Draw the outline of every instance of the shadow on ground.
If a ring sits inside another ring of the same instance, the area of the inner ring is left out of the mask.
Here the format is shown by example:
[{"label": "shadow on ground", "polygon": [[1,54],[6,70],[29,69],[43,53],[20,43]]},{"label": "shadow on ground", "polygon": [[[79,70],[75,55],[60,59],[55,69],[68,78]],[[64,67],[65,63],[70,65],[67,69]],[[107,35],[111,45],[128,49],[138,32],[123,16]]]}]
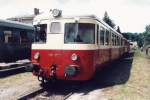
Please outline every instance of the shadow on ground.
[{"label": "shadow on ground", "polygon": [[99,72],[97,72],[93,80],[94,83],[95,81],[95,83],[100,85],[102,89],[103,88],[108,87],[108,86],[112,86],[118,84],[123,84],[127,82],[130,76],[130,73],[132,65],[134,53],[132,52],[133,53],[126,54],[118,60],[110,64],[108,65],[110,66],[108,66]]},{"label": "shadow on ground", "polygon": [[96,73],[93,79],[89,81],[85,82],[76,82],[78,83],[70,82],[58,82],[54,84],[47,84],[43,87],[45,88],[47,92],[46,96],[51,96],[52,94],[59,95],[65,95],[71,92],[84,93],[84,95],[85,95],[94,90],[98,89],[102,89],[108,87],[109,87],[120,84],[125,84],[128,80],[130,76],[130,72],[132,65],[132,64],[134,53],[131,53],[124,55],[122,58],[112,63],[108,66],[102,70]]}]

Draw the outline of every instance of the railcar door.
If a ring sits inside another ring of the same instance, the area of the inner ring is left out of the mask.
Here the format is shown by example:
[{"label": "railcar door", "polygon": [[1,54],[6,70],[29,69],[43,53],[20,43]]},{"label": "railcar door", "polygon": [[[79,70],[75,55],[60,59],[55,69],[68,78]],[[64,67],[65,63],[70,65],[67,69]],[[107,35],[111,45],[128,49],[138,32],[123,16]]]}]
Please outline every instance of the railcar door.
[{"label": "railcar door", "polygon": [[49,32],[47,36],[47,46],[49,50],[48,57],[49,55],[50,65],[50,66],[54,66],[52,65],[56,66],[56,70],[60,72],[58,72],[57,71],[57,76],[62,77],[63,75],[63,73],[60,73],[62,72],[63,64],[63,48],[62,50],[63,42],[63,37],[64,39],[63,32],[63,23],[62,25],[61,21],[51,21],[50,25],[50,29],[48,30]]}]

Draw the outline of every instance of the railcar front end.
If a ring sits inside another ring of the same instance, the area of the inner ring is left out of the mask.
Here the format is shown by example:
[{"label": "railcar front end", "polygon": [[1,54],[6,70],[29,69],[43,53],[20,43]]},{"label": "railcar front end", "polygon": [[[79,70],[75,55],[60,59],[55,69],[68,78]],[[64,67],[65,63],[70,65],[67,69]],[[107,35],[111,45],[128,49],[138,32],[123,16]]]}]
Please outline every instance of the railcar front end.
[{"label": "railcar front end", "polygon": [[92,77],[95,70],[96,69],[93,69],[94,64],[93,59],[93,55],[94,51],[92,50],[36,50],[36,49],[32,51],[33,58],[32,62],[35,69],[33,71],[34,75],[48,79],[68,80],[88,80]]}]

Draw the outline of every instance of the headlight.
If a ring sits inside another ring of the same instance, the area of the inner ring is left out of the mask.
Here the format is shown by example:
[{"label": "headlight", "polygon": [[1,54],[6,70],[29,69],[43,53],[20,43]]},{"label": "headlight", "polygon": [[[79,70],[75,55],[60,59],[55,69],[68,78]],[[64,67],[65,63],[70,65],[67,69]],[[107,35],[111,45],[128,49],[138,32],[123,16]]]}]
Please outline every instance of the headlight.
[{"label": "headlight", "polygon": [[40,53],[38,51],[36,54],[35,52],[34,59],[37,60],[38,60],[40,56]]},{"label": "headlight", "polygon": [[78,57],[75,53],[71,55],[71,60],[75,61],[79,58]]}]

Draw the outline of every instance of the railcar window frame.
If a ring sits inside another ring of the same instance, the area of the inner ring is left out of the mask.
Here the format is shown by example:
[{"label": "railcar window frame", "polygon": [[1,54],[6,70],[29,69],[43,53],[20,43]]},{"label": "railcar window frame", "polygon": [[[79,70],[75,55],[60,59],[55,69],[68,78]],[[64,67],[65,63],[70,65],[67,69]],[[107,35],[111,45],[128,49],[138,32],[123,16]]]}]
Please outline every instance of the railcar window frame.
[{"label": "railcar window frame", "polygon": [[97,32],[96,36],[97,34],[96,40],[97,38],[97,45],[100,44],[100,37],[99,39],[100,33],[99,35],[100,31],[99,33],[99,27],[100,27],[98,23],[97,26]]}]

